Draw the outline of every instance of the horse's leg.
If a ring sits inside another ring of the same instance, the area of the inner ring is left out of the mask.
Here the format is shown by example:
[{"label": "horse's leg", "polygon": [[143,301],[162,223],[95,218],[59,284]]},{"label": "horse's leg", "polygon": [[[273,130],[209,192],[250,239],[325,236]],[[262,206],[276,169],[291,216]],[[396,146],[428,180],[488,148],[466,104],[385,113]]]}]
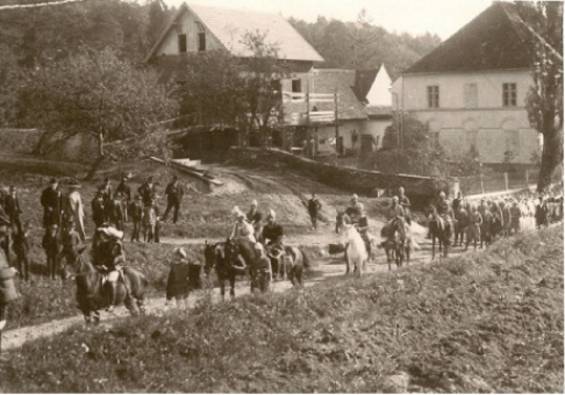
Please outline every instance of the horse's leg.
[{"label": "horse's leg", "polygon": [[220,288],[221,296],[223,302],[225,299],[225,285],[224,281],[225,281],[222,277],[220,280],[219,278]]},{"label": "horse's leg", "polygon": [[230,277],[230,295],[231,299],[235,298],[235,289],[236,275],[234,274],[233,273]]},{"label": "horse's leg", "polygon": [[349,258],[347,253],[347,249],[346,249],[344,254],[346,266],[346,275],[349,274],[350,270],[350,265]]},{"label": "horse's leg", "polygon": [[432,262],[435,258],[435,237],[436,236],[432,235]]}]

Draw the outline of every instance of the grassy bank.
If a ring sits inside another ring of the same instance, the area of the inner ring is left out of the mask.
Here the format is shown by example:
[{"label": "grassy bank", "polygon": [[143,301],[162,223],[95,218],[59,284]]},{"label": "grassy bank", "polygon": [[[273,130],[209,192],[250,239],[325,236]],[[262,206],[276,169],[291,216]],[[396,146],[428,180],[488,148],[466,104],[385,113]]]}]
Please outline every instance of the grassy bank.
[{"label": "grassy bank", "polygon": [[380,276],[368,276],[360,280],[337,278],[305,291],[261,297],[245,297],[235,302],[216,305],[204,303],[191,312],[129,320],[109,330],[101,328],[90,330],[78,327],[56,337],[32,343],[13,353],[0,366],[0,390],[6,392],[135,392],[139,391],[224,392],[389,392],[388,376],[401,373],[409,379],[407,391],[430,392],[563,392],[563,234],[561,229],[553,228],[537,234],[527,234],[499,242],[485,252],[447,260],[437,265],[403,270]]}]

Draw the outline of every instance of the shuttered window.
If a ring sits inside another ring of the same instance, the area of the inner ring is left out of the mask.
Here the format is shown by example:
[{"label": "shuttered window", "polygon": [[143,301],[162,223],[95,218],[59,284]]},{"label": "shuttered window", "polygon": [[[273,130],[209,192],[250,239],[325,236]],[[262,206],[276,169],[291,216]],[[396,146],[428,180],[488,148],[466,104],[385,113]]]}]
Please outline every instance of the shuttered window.
[{"label": "shuttered window", "polygon": [[428,108],[439,108],[439,86],[435,85],[433,86],[429,86],[428,85],[427,90]]}]

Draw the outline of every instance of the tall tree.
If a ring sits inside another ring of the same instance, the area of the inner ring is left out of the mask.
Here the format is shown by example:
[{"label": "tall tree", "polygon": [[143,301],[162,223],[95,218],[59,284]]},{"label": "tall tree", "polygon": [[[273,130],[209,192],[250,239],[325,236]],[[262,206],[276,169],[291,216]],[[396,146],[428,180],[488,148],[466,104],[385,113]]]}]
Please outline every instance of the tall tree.
[{"label": "tall tree", "polygon": [[551,183],[553,173],[558,166],[563,164],[563,59],[562,55],[563,43],[563,2],[540,1],[535,3],[517,2],[517,7],[530,35],[530,50],[532,61],[531,73],[533,78],[533,85],[530,90],[526,104],[531,125],[543,136],[543,147],[540,170],[537,187],[539,192],[543,192]]},{"label": "tall tree", "polygon": [[[78,134],[87,134],[97,138],[99,145],[99,157],[105,157],[105,143],[135,137],[130,143],[134,144],[149,133],[151,125],[173,114],[176,108],[175,104],[167,95],[164,88],[158,83],[157,76],[151,71],[135,69],[131,64],[118,58],[113,50],[107,49],[100,52],[84,49],[80,53],[38,69],[29,75],[22,90],[20,104],[25,110],[24,114],[30,122],[53,136],[58,136],[58,140],[64,141]],[[146,147],[136,146],[142,152]]]}]

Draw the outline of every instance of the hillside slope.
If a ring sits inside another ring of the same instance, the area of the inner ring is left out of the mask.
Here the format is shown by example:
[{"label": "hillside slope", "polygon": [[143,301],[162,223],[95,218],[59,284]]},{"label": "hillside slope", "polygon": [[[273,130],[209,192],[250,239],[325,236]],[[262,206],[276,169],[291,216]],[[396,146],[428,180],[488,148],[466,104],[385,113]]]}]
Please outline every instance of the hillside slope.
[{"label": "hillside slope", "polygon": [[[369,392],[395,391],[436,392],[563,392],[563,230],[555,227],[536,234],[526,234],[498,242],[486,252],[447,260],[437,265],[402,270],[385,275],[326,282],[317,287],[287,294],[244,298],[235,302],[216,305],[204,303],[186,316],[170,315],[133,319],[112,329],[101,328],[88,331],[77,328],[54,338],[29,344],[0,364],[0,391],[52,392],[163,391],[199,392]],[[393,374],[402,378],[392,387],[390,378]]]}]

